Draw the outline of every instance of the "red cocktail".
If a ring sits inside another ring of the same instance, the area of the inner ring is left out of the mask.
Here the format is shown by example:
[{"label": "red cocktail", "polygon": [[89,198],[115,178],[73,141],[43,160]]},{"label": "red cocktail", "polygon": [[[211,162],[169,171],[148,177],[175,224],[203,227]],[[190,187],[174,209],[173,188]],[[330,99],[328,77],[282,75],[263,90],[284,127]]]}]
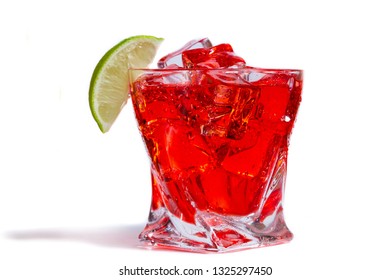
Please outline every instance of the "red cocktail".
[{"label": "red cocktail", "polygon": [[216,52],[206,48],[183,52],[183,66],[168,66],[164,69],[130,69],[130,77],[139,77],[131,81],[131,96],[140,130],[151,160],[152,188],[152,201],[148,224],[140,236],[141,240],[149,244],[185,250],[202,251],[224,251],[279,244],[289,241],[293,236],[284,222],[282,206],[287,165],[288,143],[301,98],[302,82],[302,70],[272,70],[247,67],[242,59],[234,55],[228,47],[220,45]]}]

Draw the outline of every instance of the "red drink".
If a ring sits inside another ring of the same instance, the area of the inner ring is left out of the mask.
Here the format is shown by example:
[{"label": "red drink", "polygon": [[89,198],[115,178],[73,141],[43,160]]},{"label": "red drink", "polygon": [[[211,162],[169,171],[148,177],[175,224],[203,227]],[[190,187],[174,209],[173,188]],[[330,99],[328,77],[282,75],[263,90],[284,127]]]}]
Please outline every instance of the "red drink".
[{"label": "red drink", "polygon": [[[164,247],[173,247],[186,250],[202,251],[207,250],[216,251],[235,250],[284,243],[293,237],[284,222],[282,204],[287,164],[288,140],[291,133],[301,98],[302,72],[298,70],[268,70],[249,67],[202,69],[198,65],[193,69],[176,69],[142,70],[142,75],[132,83],[132,98],[138,123],[151,160],[152,186],[152,202],[148,225],[140,236],[141,240]],[[241,63],[242,58],[234,57],[230,61]]]}]

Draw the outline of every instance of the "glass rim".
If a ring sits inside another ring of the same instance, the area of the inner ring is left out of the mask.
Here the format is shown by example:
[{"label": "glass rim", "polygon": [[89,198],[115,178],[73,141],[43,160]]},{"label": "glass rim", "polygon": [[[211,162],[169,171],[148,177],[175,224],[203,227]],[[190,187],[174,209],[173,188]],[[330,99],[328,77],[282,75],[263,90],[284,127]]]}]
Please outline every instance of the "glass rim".
[{"label": "glass rim", "polygon": [[305,70],[299,69],[295,69],[291,68],[291,69],[285,68],[287,69],[277,68],[264,68],[248,66],[243,66],[245,67],[229,68],[173,68],[150,68],[128,67],[128,71],[134,71],[157,72],[192,72],[196,71],[205,72],[224,72],[231,73],[249,70],[253,70],[259,72],[271,74],[280,74],[287,73],[291,74],[294,73],[302,75]]}]

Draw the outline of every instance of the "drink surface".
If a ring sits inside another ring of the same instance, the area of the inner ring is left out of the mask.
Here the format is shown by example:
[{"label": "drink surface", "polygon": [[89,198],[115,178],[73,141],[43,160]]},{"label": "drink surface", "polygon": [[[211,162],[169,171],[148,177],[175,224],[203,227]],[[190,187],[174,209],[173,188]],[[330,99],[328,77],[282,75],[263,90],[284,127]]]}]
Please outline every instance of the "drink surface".
[{"label": "drink surface", "polygon": [[[164,207],[173,215],[189,223],[195,223],[195,215],[199,210],[224,215],[239,216],[258,215],[257,219],[261,222],[281,209],[283,184],[276,184],[271,191],[270,186],[275,178],[278,164],[286,164],[288,142],[301,98],[302,78],[301,71],[265,70],[248,67],[228,68],[230,69],[176,69],[146,70],[132,85],[132,97],[138,123],[152,163],[152,182],[153,192],[152,211]],[[242,61],[234,57],[234,63]]]}]

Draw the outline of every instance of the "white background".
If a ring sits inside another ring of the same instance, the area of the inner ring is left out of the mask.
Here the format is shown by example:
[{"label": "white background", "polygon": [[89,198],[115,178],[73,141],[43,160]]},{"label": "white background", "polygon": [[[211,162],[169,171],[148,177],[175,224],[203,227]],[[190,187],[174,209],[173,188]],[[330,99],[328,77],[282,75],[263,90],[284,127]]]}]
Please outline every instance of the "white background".
[{"label": "white background", "polygon": [[[121,267],[171,267],[211,269],[215,266],[272,266],[273,274],[265,279],[389,279],[388,257],[390,248],[389,203],[389,113],[390,75],[389,10],[386,1],[194,1],[41,1],[16,0],[0,2],[0,279],[147,279],[143,277],[118,276]],[[126,107],[108,134],[101,134],[90,113],[87,98],[90,78],[96,63],[109,48],[124,38],[139,34],[147,34],[165,38],[158,56],[174,50],[193,38],[208,37],[215,44],[227,42],[251,65],[267,68],[299,68],[305,71],[303,99],[291,141],[285,203],[286,221],[296,238],[289,244],[228,254],[197,254],[137,249],[137,236],[146,222],[150,199],[149,167],[144,147],[136,126],[131,106]],[[195,277],[176,276],[161,279],[195,279]],[[259,279],[259,276],[241,276],[234,279]],[[198,279],[224,278],[211,276]]]}]

